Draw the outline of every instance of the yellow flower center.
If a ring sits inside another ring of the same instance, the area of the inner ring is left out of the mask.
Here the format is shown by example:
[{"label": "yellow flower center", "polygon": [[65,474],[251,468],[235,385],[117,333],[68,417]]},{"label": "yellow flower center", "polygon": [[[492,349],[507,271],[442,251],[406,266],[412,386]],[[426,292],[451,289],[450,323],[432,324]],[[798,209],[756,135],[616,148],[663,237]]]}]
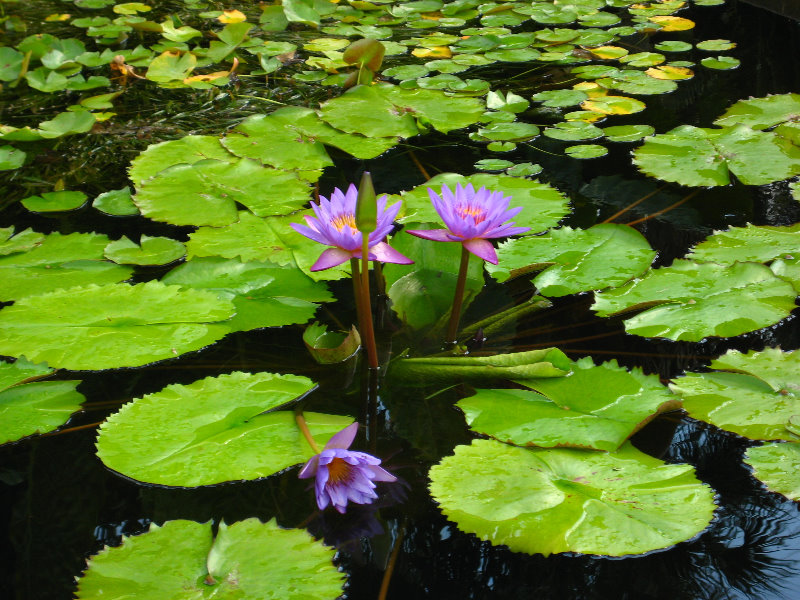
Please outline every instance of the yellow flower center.
[{"label": "yellow flower center", "polygon": [[355,218],[353,214],[343,214],[336,216],[331,222],[331,224],[337,231],[341,232],[345,227],[349,227],[354,230],[358,229],[356,228]]},{"label": "yellow flower center", "polygon": [[486,213],[483,207],[468,205],[461,205],[456,208],[457,213],[462,219],[466,219],[468,217],[473,217],[475,225],[483,222],[486,218]]},{"label": "yellow flower center", "polygon": [[337,484],[348,479],[350,474],[351,466],[343,459],[335,456],[332,461],[327,465],[329,476],[328,484]]}]

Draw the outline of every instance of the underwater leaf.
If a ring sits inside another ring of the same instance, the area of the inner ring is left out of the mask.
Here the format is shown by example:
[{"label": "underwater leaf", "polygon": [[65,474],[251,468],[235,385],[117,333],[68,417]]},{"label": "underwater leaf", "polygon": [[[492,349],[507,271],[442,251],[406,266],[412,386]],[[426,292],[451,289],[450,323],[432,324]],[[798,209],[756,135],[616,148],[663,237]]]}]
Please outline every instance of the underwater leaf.
[{"label": "underwater leaf", "polygon": [[708,422],[718,427],[752,439],[797,441],[800,437],[786,427],[791,418],[800,415],[800,381],[797,376],[797,369],[800,364],[800,352],[782,352],[778,349],[769,348],[761,352],[750,352],[745,355],[733,350],[713,362],[710,367],[734,372],[689,373],[674,380],[670,387],[683,398],[685,410],[694,418]]},{"label": "underwater leaf", "polygon": [[12,244],[20,235],[23,239],[13,252],[0,257],[0,300],[11,300],[41,294],[63,288],[89,284],[117,283],[130,277],[133,270],[104,260],[103,251],[109,240],[105,235],[75,233],[67,235],[53,233],[45,237],[30,231],[29,241],[23,242],[29,236],[23,232],[11,239]]},{"label": "underwater leaf", "polygon": [[800,443],[768,443],[761,446],[749,448],[746,452],[743,462],[753,467],[753,477],[764,483],[769,490],[783,495],[792,500],[800,501]]},{"label": "underwater leaf", "polygon": [[453,191],[457,183],[464,185],[471,183],[477,191],[481,186],[493,191],[502,191],[505,196],[511,196],[510,207],[523,206],[522,211],[513,219],[517,225],[531,227],[532,233],[546,230],[556,225],[569,211],[568,199],[554,188],[546,184],[535,182],[522,178],[499,174],[474,174],[467,177],[453,173],[440,173],[423,184],[403,193],[402,197],[405,214],[401,214],[400,222],[414,221],[418,222],[441,223],[440,218],[431,203],[427,190],[429,187],[439,194],[443,185],[447,185]]},{"label": "underwater leaf", "polygon": [[316,362],[320,364],[335,364],[345,361],[357,352],[361,343],[361,339],[357,329],[353,325],[349,332],[340,332],[328,331],[326,325],[315,322],[304,329],[303,338],[304,344]]},{"label": "underwater leaf", "polygon": [[[53,381],[25,383],[0,391],[0,444],[18,440],[30,435],[52,431],[67,422],[72,414],[79,410],[81,404],[86,398],[75,390],[80,381]],[[7,363],[0,362],[0,377],[3,377]]]},{"label": "underwater leaf", "polygon": [[166,265],[182,258],[186,253],[186,248],[182,243],[167,237],[151,237],[143,234],[138,245],[124,236],[118,240],[110,242],[104,250],[105,257],[118,264],[151,265]]},{"label": "underwater leaf", "polygon": [[784,94],[782,95],[770,95],[760,98],[753,98],[737,102],[727,109],[725,113],[714,121],[715,126],[730,126],[738,124],[746,125],[755,130],[763,130],[788,121],[800,121],[800,94]]},{"label": "underwater leaf", "polygon": [[174,357],[186,352],[197,350],[217,341],[229,332],[226,326],[216,323],[231,318],[235,311],[232,303],[218,298],[215,294],[196,290],[186,290],[152,281],[133,286],[125,284],[92,285],[26,297],[0,310],[0,354],[11,356],[23,355],[36,362],[46,361],[51,367],[75,370],[97,370],[110,368],[138,366]]},{"label": "underwater leaf", "polygon": [[62,191],[45,192],[38,196],[31,196],[24,199],[21,202],[25,208],[33,212],[55,212],[75,210],[85,204],[87,197],[83,192],[62,190]]},{"label": "underwater leaf", "polygon": [[232,301],[236,310],[235,316],[221,325],[232,331],[246,331],[261,328],[286,325],[305,322],[312,318],[317,308],[317,303],[335,300],[324,283],[315,282],[294,266],[283,266],[266,262],[243,262],[238,259],[227,259],[219,257],[193,258],[174,269],[162,278],[162,283],[215,292],[221,297]]},{"label": "underwater leaf", "polygon": [[215,160],[205,160],[192,164],[180,164],[172,166],[149,179],[138,188],[133,200],[144,215],[152,219],[178,225],[204,225],[221,226],[238,221],[237,203],[244,205],[258,216],[287,214],[298,210],[309,201],[309,184],[289,172],[264,166],[253,160],[244,158],[234,163]]},{"label": "underwater leaf", "polygon": [[800,224],[788,226],[757,226],[748,223],[745,227],[732,227],[724,231],[717,231],[690,250],[686,257],[697,261],[714,262],[721,264],[730,264],[748,261],[766,263],[778,258],[793,259],[800,251]]},{"label": "underwater leaf", "polygon": [[642,235],[631,227],[615,224],[599,224],[585,230],[566,227],[552,230],[544,236],[526,236],[501,243],[498,249],[498,265],[487,264],[487,271],[500,282],[535,271],[544,269],[532,282],[543,296],[555,297],[592,290],[619,286],[647,270],[656,254]]},{"label": "underwater leaf", "polygon": [[133,160],[129,169],[129,176],[136,186],[140,185],[146,180],[154,176],[168,167],[179,164],[192,164],[204,160],[211,159],[233,163],[237,161],[237,157],[229,152],[222,146],[218,137],[212,136],[200,136],[190,135],[178,139],[151,145]]},{"label": "underwater leaf", "polygon": [[613,556],[637,554],[668,547],[697,535],[707,527],[714,513],[713,490],[696,480],[693,467],[683,464],[668,464],[642,453],[627,442],[615,453],[596,452],[574,449],[544,449],[522,448],[491,440],[477,439],[470,445],[457,445],[454,455],[446,457],[430,470],[430,491],[443,513],[460,528],[496,545],[506,545],[511,551],[545,555],[567,552]]},{"label": "underwater leaf", "polygon": [[634,151],[634,162],[644,173],[662,180],[671,181],[690,186],[711,186],[726,185],[730,182],[729,171],[745,184],[760,185],[787,178],[800,173],[800,148],[788,143],[783,143],[781,138],[771,133],[755,131],[743,125],[718,129],[705,129],[684,125],[664,134],[660,134],[646,139],[643,145]]},{"label": "underwater leaf", "polygon": [[595,302],[592,307],[600,316],[608,316],[624,312],[645,309],[638,314],[625,320],[626,332],[646,337],[662,337],[674,340],[697,341],[709,336],[730,337],[772,325],[789,315],[794,308],[796,293],[791,284],[778,278],[765,266],[753,263],[737,263],[727,266],[710,263],[696,263],[686,260],[675,260],[671,266],[649,271],[644,277],[619,288],[595,293]]},{"label": "underwater leaf", "polygon": [[574,363],[571,374],[561,378],[515,380],[536,391],[512,389],[478,389],[474,395],[461,400],[456,404],[465,414],[467,423],[473,431],[491,436],[501,441],[521,446],[532,445],[544,447],[579,447],[610,451],[616,450],[627,439],[660,413],[680,408],[680,400],[663,386],[656,375],[644,375],[640,369],[628,371],[613,361],[595,366],[590,356]]},{"label": "underwater leaf", "polygon": [[310,600],[333,600],[341,595],[345,576],[332,563],[335,551],[314,540],[303,530],[279,528],[274,519],[264,524],[254,517],[228,525],[221,521],[215,539],[211,522],[201,523],[185,520],[166,521],[161,527],[152,522],[147,533],[131,537],[123,537],[119,547],[107,547],[87,560],[87,569],[78,580],[77,599],[87,600],[101,597],[186,600],[208,596],[220,600],[237,598],[289,598],[293,596]]},{"label": "underwater leaf", "polygon": [[[266,477],[309,459],[312,452],[298,427],[292,410],[273,410],[311,391],[315,384],[307,378],[288,374],[234,372],[230,374],[206,378],[187,385],[174,384],[126,404],[101,425],[97,441],[98,456],[107,467],[138,481],[168,486],[191,487]],[[305,412],[304,417],[320,448],[336,433],[354,421],[349,417]]]},{"label": "underwater leaf", "polygon": [[419,132],[414,118],[406,112],[398,109],[377,86],[358,86],[348,90],[345,94],[322,103],[320,107],[320,114],[323,119],[335,128],[350,133],[356,133],[369,137],[398,137],[405,138],[412,137]]},{"label": "underwater leaf", "polygon": [[131,216],[140,214],[138,209],[131,199],[132,191],[127,186],[118,190],[112,190],[101,194],[96,197],[92,203],[93,207],[103,213],[114,216]]}]

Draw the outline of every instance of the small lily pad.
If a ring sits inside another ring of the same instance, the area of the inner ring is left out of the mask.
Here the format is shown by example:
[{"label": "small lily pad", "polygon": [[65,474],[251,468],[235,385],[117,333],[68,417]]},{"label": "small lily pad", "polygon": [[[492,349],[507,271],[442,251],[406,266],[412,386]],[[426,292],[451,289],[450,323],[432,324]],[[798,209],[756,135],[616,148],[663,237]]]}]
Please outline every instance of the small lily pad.
[{"label": "small lily pad", "polygon": [[651,135],[655,134],[655,129],[649,125],[623,125],[621,126],[613,126],[604,128],[603,132],[607,140],[613,142],[634,142]]},{"label": "small lily pad", "polygon": [[658,53],[648,52],[639,52],[641,53],[629,54],[620,58],[619,57],[619,62],[634,67],[651,67],[663,63],[665,59],[664,55]]},{"label": "small lily pad", "polygon": [[792,500],[800,501],[800,442],[792,443],[770,443],[748,449],[744,458],[744,462],[753,468],[753,476],[764,483],[769,490],[783,495]]},{"label": "small lily pad", "polygon": [[741,61],[733,57],[727,56],[718,56],[716,57],[710,57],[704,58],[700,61],[703,66],[710,69],[719,70],[730,70],[740,67]]},{"label": "small lily pad", "polygon": [[546,128],[543,132],[545,136],[558,140],[569,141],[578,141],[594,139],[602,137],[603,133],[601,129],[589,123],[578,121],[559,122],[553,127]]},{"label": "small lily pad", "polygon": [[582,102],[580,106],[585,110],[609,115],[613,114],[620,115],[626,115],[640,112],[646,108],[645,103],[632,98],[621,96],[606,95],[604,96],[595,97]]},{"label": "small lily pad", "polygon": [[577,105],[589,98],[585,92],[577,90],[565,89],[563,90],[551,90],[538,93],[531,97],[535,101],[542,102],[544,106],[553,107],[564,107]]},{"label": "small lily pad", "polygon": [[511,123],[495,123],[487,127],[478,130],[478,134],[487,140],[496,141],[527,141],[539,135],[539,127],[528,123],[520,122],[513,122]]},{"label": "small lily pad", "polygon": [[696,43],[696,47],[700,50],[711,52],[722,52],[730,50],[736,47],[737,44],[729,40],[721,39],[715,39],[711,40],[707,40]]},{"label": "small lily pad", "polygon": [[565,154],[573,158],[582,159],[588,159],[597,158],[605,155],[608,153],[608,149],[604,146],[593,144],[583,144],[581,145],[568,146],[564,150]]},{"label": "small lily pad", "polygon": [[676,40],[666,40],[655,44],[654,48],[660,52],[685,52],[691,50],[692,46],[690,43]]},{"label": "small lily pad", "polygon": [[477,170],[488,171],[501,171],[513,166],[515,164],[510,161],[499,159],[484,159],[479,161],[474,165]]},{"label": "small lily pad", "polygon": [[23,151],[7,145],[5,146],[0,146],[0,171],[5,170],[13,170],[20,167],[24,164],[27,154]]},{"label": "small lily pad", "polygon": [[118,190],[108,191],[98,195],[92,203],[93,207],[103,213],[114,216],[131,216],[140,214],[138,209],[133,202],[131,189],[127,186]]},{"label": "small lily pad", "polygon": [[39,195],[26,198],[21,201],[24,207],[33,212],[45,213],[50,212],[58,212],[76,210],[85,204],[87,197],[83,192],[75,191],[65,191],[46,192]]}]

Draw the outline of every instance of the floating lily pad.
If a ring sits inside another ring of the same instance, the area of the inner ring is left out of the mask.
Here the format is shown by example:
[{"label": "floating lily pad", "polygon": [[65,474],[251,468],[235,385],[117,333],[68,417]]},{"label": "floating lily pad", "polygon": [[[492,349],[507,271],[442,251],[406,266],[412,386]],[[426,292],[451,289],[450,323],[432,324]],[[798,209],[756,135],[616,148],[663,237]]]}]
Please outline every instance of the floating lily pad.
[{"label": "floating lily pad", "polygon": [[711,363],[711,368],[734,372],[690,373],[674,380],[670,387],[683,398],[685,410],[694,418],[709,422],[721,428],[752,439],[797,441],[800,437],[788,428],[791,418],[800,417],[800,380],[797,375],[800,364],[800,352],[783,352],[775,348],[769,348],[761,352],[742,354],[737,351],[731,351]]},{"label": "floating lily pad", "polygon": [[477,170],[488,171],[502,171],[514,165],[514,163],[510,161],[499,159],[484,159],[479,161],[474,165]]},{"label": "floating lily pad", "polygon": [[570,376],[550,379],[527,379],[520,382],[537,392],[513,389],[478,389],[475,395],[459,401],[456,405],[463,410],[468,424],[472,430],[491,436],[501,441],[521,446],[560,447],[577,447],[611,451],[616,450],[632,435],[660,413],[678,408],[681,402],[661,384],[657,376],[644,374],[639,370],[628,371],[618,366],[614,361],[595,366],[590,357],[586,357],[575,363]]},{"label": "floating lily pad", "polygon": [[603,132],[607,140],[613,142],[633,142],[654,134],[656,129],[649,125],[624,125],[622,126],[613,126],[604,128]]},{"label": "floating lily pad", "polygon": [[96,197],[92,204],[94,208],[106,214],[114,216],[131,216],[140,214],[138,209],[133,202],[131,189],[127,186],[120,189],[102,193]]},{"label": "floating lily pad", "polygon": [[789,121],[796,121],[800,116],[800,94],[785,94],[781,95],[769,95],[765,97],[739,101],[727,109],[725,113],[714,121],[715,126],[730,126],[738,124],[746,125],[753,129],[762,130]]},{"label": "floating lily pad", "polygon": [[174,269],[161,279],[163,283],[210,291],[232,301],[236,310],[236,316],[223,324],[231,331],[246,331],[261,328],[303,323],[312,318],[318,306],[316,303],[334,300],[324,283],[315,282],[294,266],[284,266],[262,262],[243,262],[238,259],[226,259],[218,257],[193,258]]},{"label": "floating lily pad", "polygon": [[24,164],[27,154],[23,151],[15,148],[11,146],[0,146],[0,170],[12,170],[20,167]]},{"label": "floating lily pad", "polygon": [[723,39],[714,39],[712,40],[707,40],[696,43],[696,47],[700,50],[711,52],[722,52],[730,50],[736,47],[736,43]]},{"label": "floating lily pad", "polygon": [[176,240],[164,237],[150,237],[143,234],[138,245],[124,236],[118,240],[109,243],[104,250],[105,257],[118,264],[151,265],[165,265],[180,259],[185,255],[186,249],[184,245]]},{"label": "floating lily pad", "polygon": [[194,136],[190,135],[174,140],[151,145],[133,160],[129,169],[129,176],[136,186],[167,168],[171,166],[184,163],[191,164],[204,160],[212,159],[231,163],[236,161],[237,157],[226,150],[221,144],[219,138],[212,136]]},{"label": "floating lily pad", "polygon": [[76,191],[65,191],[44,192],[40,195],[27,197],[21,201],[24,207],[33,212],[57,212],[74,210],[84,205],[88,196],[82,192]]},{"label": "floating lily pad", "polygon": [[700,61],[703,66],[710,69],[719,70],[731,70],[739,67],[741,63],[738,59],[728,56],[718,56],[714,58],[710,57],[704,58]]},{"label": "floating lily pad", "polygon": [[555,139],[566,141],[578,141],[594,139],[602,137],[603,133],[601,129],[589,123],[578,121],[568,121],[555,124],[555,126],[546,128],[543,132],[545,136]]},{"label": "floating lily pad", "polygon": [[478,130],[478,134],[487,140],[498,141],[527,141],[539,135],[539,129],[537,126],[523,122],[514,122],[510,123],[495,123],[487,127]]},{"label": "floating lily pad", "polygon": [[658,15],[647,18],[649,21],[660,26],[662,32],[685,31],[694,28],[695,24],[693,21],[685,18],[668,15]]},{"label": "floating lily pad", "polygon": [[744,458],[744,462],[753,468],[753,476],[764,483],[769,490],[783,495],[792,500],[800,501],[800,443],[770,443],[748,449]]},{"label": "floating lily pad", "polygon": [[75,370],[94,370],[141,365],[169,358],[207,346],[223,337],[229,330],[218,322],[231,318],[235,311],[232,303],[208,292],[178,288],[153,281],[133,286],[125,284],[92,285],[26,297],[0,310],[0,354],[11,356],[24,355],[35,362],[47,362],[50,366]]},{"label": "floating lily pad", "polygon": [[[106,466],[138,481],[168,486],[195,487],[228,481],[251,480],[269,476],[309,459],[312,452],[298,427],[292,410],[273,410],[309,392],[315,384],[305,377],[262,372],[254,374],[235,372],[231,374],[205,378],[188,385],[175,384],[126,404],[100,426],[97,444],[98,455]],[[320,448],[334,434],[353,422],[349,417],[305,412],[305,419]]]},{"label": "floating lily pad", "polygon": [[541,165],[532,163],[519,163],[509,168],[505,171],[509,175],[517,177],[528,177],[537,175],[543,171],[543,167]]},{"label": "floating lily pad", "polygon": [[359,348],[362,341],[356,327],[352,326],[349,332],[342,332],[328,331],[326,325],[315,322],[307,327],[303,334],[303,340],[312,357],[320,364],[334,364],[343,362],[355,354]]},{"label": "floating lily pad", "polygon": [[712,489],[696,480],[692,466],[664,463],[637,450],[628,443],[612,454],[571,449],[534,449],[517,447],[490,440],[474,440],[470,446],[457,446],[454,455],[446,457],[430,471],[430,491],[444,514],[460,528],[494,544],[507,545],[512,551],[545,554],[569,552],[614,556],[637,554],[668,547],[697,535],[709,524],[715,508]]},{"label": "floating lily pad", "polygon": [[669,80],[686,80],[694,77],[694,73],[691,69],[673,64],[670,64],[652,68],[646,70],[646,74],[651,77],[658,79]]},{"label": "floating lily pad", "polygon": [[593,308],[600,316],[608,316],[624,312],[645,309],[638,314],[625,320],[625,326],[628,333],[649,337],[662,337],[674,340],[698,341],[709,336],[730,337],[772,325],[789,315],[794,308],[796,293],[791,284],[778,278],[765,266],[753,263],[737,263],[727,266],[710,263],[696,263],[686,260],[677,260],[670,266],[650,271],[645,276],[622,287],[603,292],[596,292]]},{"label": "floating lily pad", "polygon": [[374,86],[357,86],[341,96],[325,102],[320,106],[320,116],[336,129],[351,133],[356,133],[370,137],[396,137],[405,138],[412,137],[419,132],[414,117],[405,112],[399,112],[394,104]]},{"label": "floating lily pad", "polygon": [[589,159],[601,157],[608,153],[608,149],[603,146],[595,144],[583,144],[581,145],[576,145],[567,147],[564,149],[564,153],[573,158],[582,159]]},{"label": "floating lily pad", "polygon": [[528,100],[512,92],[508,92],[505,96],[502,92],[491,91],[487,94],[486,105],[490,110],[506,111],[512,113],[518,113],[527,109],[529,105]]},{"label": "floating lily pad", "polygon": [[685,52],[691,50],[692,46],[690,43],[676,40],[666,40],[655,44],[654,48],[660,52]]},{"label": "floating lily pad", "polygon": [[531,97],[535,101],[542,102],[544,106],[553,107],[563,107],[577,105],[586,100],[588,96],[585,92],[577,90],[566,89],[562,90],[551,90],[538,93]]},{"label": "floating lily pad", "polygon": [[571,73],[582,79],[594,79],[602,77],[612,77],[617,73],[621,71],[617,68],[609,65],[588,65],[584,66],[576,67],[571,70]]},{"label": "floating lily pad", "polygon": [[[106,596],[113,598],[129,597],[187,599],[209,594],[220,599],[231,599],[240,594],[250,598],[289,597],[294,594],[309,600],[330,600],[341,595],[344,576],[332,563],[334,551],[313,540],[305,531],[280,529],[273,520],[263,524],[255,517],[228,525],[222,521],[215,537],[211,521],[203,524],[185,520],[166,521],[162,526],[151,524],[148,532],[134,537],[123,537],[121,547],[107,547],[87,561],[87,570],[78,580],[77,598],[83,600]],[[162,560],[168,554],[170,561]]]},{"label": "floating lily pad", "polygon": [[13,226],[8,228],[0,228],[0,256],[4,256],[20,252],[28,252],[41,244],[45,239],[45,235],[34,231],[30,229],[26,229],[16,234]]},{"label": "floating lily pad", "polygon": [[800,250],[800,224],[789,226],[757,226],[749,224],[744,227],[732,227],[725,231],[718,231],[693,248],[686,257],[694,260],[713,262],[724,264],[732,264],[737,261],[769,262],[777,258],[786,257],[792,259]]},{"label": "floating lily pad", "polygon": [[[785,255],[785,257],[774,260],[770,265],[770,269],[778,276],[785,280],[790,282],[800,295],[800,256],[794,255]],[[786,257],[791,256],[791,258]]]},{"label": "floating lily pad", "polygon": [[643,71],[627,69],[618,71],[611,76],[598,79],[597,83],[609,89],[616,89],[624,93],[638,95],[652,95],[668,93],[677,89],[677,83],[671,80],[659,79],[649,76]]},{"label": "floating lily pad", "polygon": [[771,133],[755,131],[743,125],[718,129],[704,129],[686,125],[675,128],[669,132],[648,138],[634,153],[634,163],[645,173],[656,178],[692,186],[713,186],[728,185],[730,181],[729,171],[745,184],[760,185],[787,178],[800,173],[800,149]]},{"label": "floating lily pad", "polygon": [[237,203],[244,205],[258,216],[286,214],[298,210],[309,201],[310,185],[290,172],[263,166],[255,161],[245,158],[233,163],[216,160],[205,160],[190,164],[177,164],[159,173],[142,184],[137,190],[134,201],[144,215],[152,219],[178,225],[205,225],[220,226],[235,222],[238,218]]},{"label": "floating lily pad", "polygon": [[665,61],[664,55],[658,53],[648,52],[639,52],[641,53],[629,54],[620,58],[619,57],[619,62],[634,67],[649,67],[661,64]]},{"label": "floating lily pad", "polygon": [[[75,389],[80,382],[79,380],[26,383],[0,391],[0,444],[18,440],[30,435],[52,431],[67,422],[73,413],[79,410],[85,397]],[[0,362],[0,370],[15,366]]]},{"label": "floating lily pad", "polygon": [[642,235],[634,229],[623,225],[609,224],[600,224],[586,230],[565,228],[556,229],[543,236],[528,236],[503,242],[498,249],[498,265],[487,265],[488,272],[500,282],[534,271],[544,269],[534,280],[534,284],[542,295],[551,297],[562,296],[579,292],[618,286],[644,272],[655,257],[655,253]]},{"label": "floating lily pad", "polygon": [[18,236],[23,236],[9,254],[0,257],[0,277],[3,283],[0,287],[0,300],[14,300],[74,286],[120,282],[130,277],[132,269],[114,264],[104,260],[103,251],[109,240],[105,235],[75,233],[67,235],[53,233],[45,237],[38,234],[23,232],[10,240],[12,244]]}]

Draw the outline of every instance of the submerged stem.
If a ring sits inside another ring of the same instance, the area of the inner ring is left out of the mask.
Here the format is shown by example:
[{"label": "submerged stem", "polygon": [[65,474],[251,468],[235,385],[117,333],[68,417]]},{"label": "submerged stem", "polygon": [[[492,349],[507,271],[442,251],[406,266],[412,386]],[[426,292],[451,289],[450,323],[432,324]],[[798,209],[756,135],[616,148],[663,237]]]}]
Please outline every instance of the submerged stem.
[{"label": "submerged stem", "polygon": [[462,244],[462,250],[461,259],[451,315],[447,333],[446,343],[451,344],[457,341],[458,328],[465,287],[467,273],[470,254],[468,250]]},{"label": "submerged stem", "polygon": [[300,430],[303,434],[307,442],[311,448],[314,454],[319,454],[320,450],[312,436],[307,424],[305,420],[302,412],[298,411],[295,415],[296,422]]},{"label": "submerged stem", "polygon": [[362,249],[361,282],[360,288],[361,296],[361,300],[359,306],[363,315],[361,319],[363,327],[362,339],[366,347],[368,358],[369,367],[375,369],[379,366],[378,362],[372,315],[369,287],[369,241],[368,234],[362,234]]}]

